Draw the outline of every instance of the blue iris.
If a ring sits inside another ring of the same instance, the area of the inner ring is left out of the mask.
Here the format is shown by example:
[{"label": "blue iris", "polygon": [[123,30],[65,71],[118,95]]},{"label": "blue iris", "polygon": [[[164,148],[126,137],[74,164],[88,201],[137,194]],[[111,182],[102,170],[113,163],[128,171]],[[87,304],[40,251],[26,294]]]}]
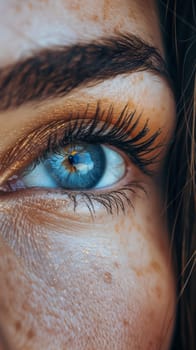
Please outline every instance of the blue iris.
[{"label": "blue iris", "polygon": [[88,189],[96,186],[104,174],[106,166],[106,158],[103,149],[100,145],[84,144],[76,144],[74,145],[59,149],[58,152],[50,154],[48,156],[44,163],[51,176],[56,182],[58,187],[68,188],[73,189]]}]

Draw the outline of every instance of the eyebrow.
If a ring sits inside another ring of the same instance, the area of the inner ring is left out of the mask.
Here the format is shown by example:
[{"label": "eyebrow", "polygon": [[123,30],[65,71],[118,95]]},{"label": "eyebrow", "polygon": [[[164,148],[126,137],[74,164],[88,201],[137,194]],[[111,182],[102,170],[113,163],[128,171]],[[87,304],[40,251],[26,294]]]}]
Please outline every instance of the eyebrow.
[{"label": "eyebrow", "polygon": [[22,59],[15,63],[0,68],[0,111],[15,108],[30,102],[39,102],[49,99],[64,96],[76,88],[86,86],[91,83],[96,84],[119,75],[142,71],[149,71],[157,75],[164,77],[170,83],[170,79],[166,63],[157,49],[145,42],[140,38],[132,34],[118,34],[118,35],[85,43],[80,43],[68,46],[57,46],[50,48],[42,49],[29,57]]}]

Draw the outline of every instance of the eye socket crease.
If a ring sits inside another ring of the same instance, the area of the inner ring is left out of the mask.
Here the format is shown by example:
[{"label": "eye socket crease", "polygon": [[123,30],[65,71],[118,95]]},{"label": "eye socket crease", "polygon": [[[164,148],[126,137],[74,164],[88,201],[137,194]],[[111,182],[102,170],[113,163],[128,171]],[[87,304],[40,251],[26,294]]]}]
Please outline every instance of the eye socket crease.
[{"label": "eye socket crease", "polygon": [[24,58],[17,62],[4,67],[0,68],[0,111],[16,108],[24,104],[42,101],[58,97],[64,97],[72,90],[91,83],[96,84],[121,74],[128,74],[141,71],[147,71],[165,78],[171,89],[172,85],[166,63],[157,49],[145,42],[140,38],[132,34],[120,34],[110,37],[105,37],[92,42],[80,43],[69,46],[60,46],[44,49],[36,52],[30,57]]}]

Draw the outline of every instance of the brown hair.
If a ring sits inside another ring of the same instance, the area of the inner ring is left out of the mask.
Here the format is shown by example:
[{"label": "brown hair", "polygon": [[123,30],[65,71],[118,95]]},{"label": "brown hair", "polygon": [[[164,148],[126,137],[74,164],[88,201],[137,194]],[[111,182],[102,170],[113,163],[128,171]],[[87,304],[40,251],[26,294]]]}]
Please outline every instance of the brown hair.
[{"label": "brown hair", "polygon": [[177,125],[174,137],[174,141],[169,154],[168,189],[168,203],[167,201],[168,212],[171,228],[171,239],[176,259],[178,301],[176,325],[173,342],[172,350],[196,350],[196,303],[195,299],[196,291],[196,233],[195,210],[196,205],[195,200],[195,151],[196,97],[196,10],[195,0],[159,0],[160,4],[163,32],[165,40],[168,57],[175,88],[177,105]]}]

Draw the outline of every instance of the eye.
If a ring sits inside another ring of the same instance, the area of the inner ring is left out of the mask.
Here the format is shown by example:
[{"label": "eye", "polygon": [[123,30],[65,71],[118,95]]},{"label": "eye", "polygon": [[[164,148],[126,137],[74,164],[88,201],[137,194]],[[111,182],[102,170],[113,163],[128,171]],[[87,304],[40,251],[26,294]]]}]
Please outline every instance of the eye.
[{"label": "eye", "polygon": [[125,161],[119,153],[113,149],[105,145],[82,143],[73,143],[58,149],[57,151],[46,154],[32,170],[26,170],[22,180],[26,188],[27,187],[41,187],[60,188],[76,190],[108,187],[119,181],[124,176],[126,169]]},{"label": "eye", "polygon": [[[35,200],[37,196],[49,196],[48,200],[52,200],[53,196],[61,196],[68,203],[73,203],[73,212],[78,208],[83,208],[84,203],[89,210],[92,217],[96,210],[96,203],[106,209],[108,213],[112,214],[126,211],[126,204],[134,208],[134,196],[141,192],[146,193],[143,181],[135,175],[139,171],[140,176],[154,176],[157,167],[154,166],[162,144],[157,140],[161,132],[158,128],[154,133],[148,126],[148,120],[141,123],[141,115],[137,116],[137,111],[129,112],[127,105],[123,109],[118,118],[114,118],[113,105],[108,111],[102,110],[98,103],[96,112],[93,118],[86,118],[86,112],[68,120],[64,116],[60,119],[35,128],[7,152],[0,165],[0,171],[3,175],[3,180],[0,184],[0,195],[15,192],[25,200],[32,195]],[[36,191],[22,191],[28,188],[34,188]],[[41,191],[44,187],[48,191]]]}]

